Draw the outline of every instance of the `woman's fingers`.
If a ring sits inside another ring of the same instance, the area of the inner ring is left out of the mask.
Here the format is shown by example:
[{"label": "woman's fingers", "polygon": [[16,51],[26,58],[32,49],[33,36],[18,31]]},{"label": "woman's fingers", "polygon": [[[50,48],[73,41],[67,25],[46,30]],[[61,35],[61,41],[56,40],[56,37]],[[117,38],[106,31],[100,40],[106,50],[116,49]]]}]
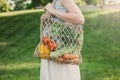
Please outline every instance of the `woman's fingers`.
[{"label": "woman's fingers", "polygon": [[48,19],[47,18],[51,17],[51,14],[49,13],[45,13],[41,16],[43,20],[44,19]]},{"label": "woman's fingers", "polygon": [[52,15],[50,13],[46,13],[42,15],[45,17],[50,17]]},{"label": "woman's fingers", "polygon": [[45,7],[45,10],[49,12],[50,13],[52,13],[54,11],[54,7],[52,3],[48,3]]}]

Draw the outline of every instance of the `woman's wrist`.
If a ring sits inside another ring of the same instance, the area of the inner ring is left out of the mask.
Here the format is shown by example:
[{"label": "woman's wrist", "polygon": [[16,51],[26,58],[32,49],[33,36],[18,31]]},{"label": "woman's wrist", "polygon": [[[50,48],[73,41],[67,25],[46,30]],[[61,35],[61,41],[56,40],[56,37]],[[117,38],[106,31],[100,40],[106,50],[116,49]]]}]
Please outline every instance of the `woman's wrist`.
[{"label": "woman's wrist", "polygon": [[52,10],[51,10],[50,14],[51,12],[51,14],[56,16],[56,10],[54,9]]}]

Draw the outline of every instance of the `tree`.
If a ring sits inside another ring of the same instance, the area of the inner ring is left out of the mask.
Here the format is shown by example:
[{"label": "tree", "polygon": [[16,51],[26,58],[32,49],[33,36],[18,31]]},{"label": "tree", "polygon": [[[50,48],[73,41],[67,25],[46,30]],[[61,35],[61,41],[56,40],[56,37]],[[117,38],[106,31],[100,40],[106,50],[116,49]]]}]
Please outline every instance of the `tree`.
[{"label": "tree", "polygon": [[91,0],[84,0],[87,4],[91,4]]},{"label": "tree", "polygon": [[100,5],[101,4],[101,0],[91,0],[91,3],[94,5]]},{"label": "tree", "polygon": [[23,10],[23,2],[25,1],[21,0],[17,0],[15,1],[16,7],[15,5],[15,10]]},{"label": "tree", "polygon": [[15,6],[16,4],[15,9],[16,10],[24,10],[32,8],[31,4],[31,0],[29,3],[28,0],[14,0],[15,2]]},{"label": "tree", "polygon": [[36,8],[34,7],[39,6],[41,5],[44,6],[48,3],[54,1],[52,0],[32,0],[32,7]]},{"label": "tree", "polygon": [[82,5],[86,5],[85,1],[83,0],[74,0],[75,2],[78,6]]},{"label": "tree", "polygon": [[85,0],[85,2],[89,5],[90,4],[97,5],[101,5],[103,0]]},{"label": "tree", "polygon": [[50,2],[54,1],[52,0],[41,0],[41,3],[43,6]]},{"label": "tree", "polygon": [[40,5],[41,1],[42,0],[32,0],[32,4],[31,2],[33,8],[34,7],[35,7]]},{"label": "tree", "polygon": [[0,12],[7,12],[11,10],[11,8],[9,4],[8,4],[6,0],[0,0]]}]

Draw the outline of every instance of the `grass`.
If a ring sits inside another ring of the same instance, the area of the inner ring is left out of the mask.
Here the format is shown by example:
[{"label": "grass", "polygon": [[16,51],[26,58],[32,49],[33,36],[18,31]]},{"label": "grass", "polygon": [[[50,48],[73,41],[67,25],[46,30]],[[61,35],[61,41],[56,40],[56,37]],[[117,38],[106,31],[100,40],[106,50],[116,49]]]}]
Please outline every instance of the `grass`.
[{"label": "grass", "polygon": [[120,25],[119,21],[120,17],[119,15],[120,11],[115,10],[111,11],[112,10],[108,11],[86,11],[85,14],[86,20],[86,24],[84,26],[85,35],[84,38],[84,44],[82,52],[83,56],[84,63],[81,66],[81,70],[82,80],[120,80],[120,61],[119,57],[120,55],[120,37],[119,39],[120,34],[119,30],[120,28],[119,24]]},{"label": "grass", "polygon": [[31,11],[15,12],[7,14],[5,12],[5,14],[0,16],[0,37],[1,35],[0,42],[0,80],[35,80],[39,80],[39,65],[40,61],[33,56],[33,52],[36,45],[38,44],[39,40],[39,28],[40,20],[39,22],[40,16],[43,12],[39,11]]},{"label": "grass", "polygon": [[[32,11],[23,11],[7,13],[0,13],[0,80],[39,80],[39,73],[40,69],[39,68],[40,64],[40,60],[35,58],[33,55],[34,50],[39,41],[39,31],[40,17],[43,12],[43,11],[38,10]],[[81,73],[82,80],[120,80],[120,58],[119,60],[120,52],[120,30],[119,32],[120,26],[120,14],[120,10],[83,10],[84,15],[86,20],[86,22],[84,26],[84,44],[82,52],[84,64],[80,65]]]}]

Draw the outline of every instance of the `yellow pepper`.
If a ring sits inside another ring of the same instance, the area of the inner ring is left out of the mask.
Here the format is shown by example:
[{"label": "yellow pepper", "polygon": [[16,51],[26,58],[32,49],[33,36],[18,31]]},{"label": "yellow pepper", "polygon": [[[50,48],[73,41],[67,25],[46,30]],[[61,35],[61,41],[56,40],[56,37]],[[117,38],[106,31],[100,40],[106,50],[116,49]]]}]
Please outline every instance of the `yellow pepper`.
[{"label": "yellow pepper", "polygon": [[38,53],[41,55],[49,55],[50,54],[50,50],[43,44],[42,44],[38,46]]}]

